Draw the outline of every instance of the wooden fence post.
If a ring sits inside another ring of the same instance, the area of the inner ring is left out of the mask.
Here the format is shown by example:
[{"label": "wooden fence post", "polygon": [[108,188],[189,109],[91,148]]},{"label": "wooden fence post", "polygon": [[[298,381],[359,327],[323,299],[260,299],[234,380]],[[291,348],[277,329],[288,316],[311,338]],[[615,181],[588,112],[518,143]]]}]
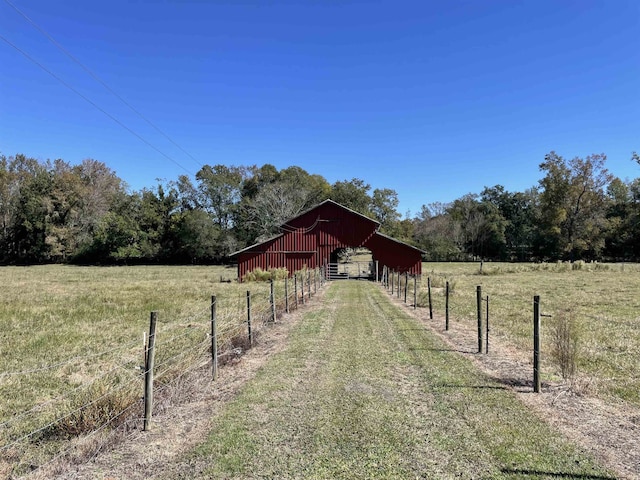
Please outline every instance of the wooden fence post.
[{"label": "wooden fence post", "polygon": [[212,374],[213,380],[217,380],[218,368],[218,361],[217,338],[217,320],[216,316],[217,298],[214,294],[211,298],[211,343],[212,365]]},{"label": "wooden fence post", "polygon": [[408,283],[408,272],[405,272],[405,276],[404,295],[404,302],[406,305],[407,301]]},{"label": "wooden fence post", "polygon": [[145,355],[145,379],[144,402],[144,417],[143,430],[147,432],[150,428],[150,423],[152,415],[153,401],[153,377],[154,369],[155,343],[157,316],[157,312],[153,311],[150,315],[150,320],[149,335]]},{"label": "wooden fence post", "polygon": [[311,296],[311,271],[309,270],[307,270],[307,275],[308,293],[308,297],[310,300]]},{"label": "wooden fence post", "polygon": [[394,293],[394,275],[392,271],[391,273],[391,294],[393,297]]},{"label": "wooden fence post", "polygon": [[397,277],[397,285],[398,283],[397,292],[397,297],[400,298],[401,290],[401,284],[402,286],[401,278],[401,274],[398,270]]},{"label": "wooden fence post", "polygon": [[272,323],[276,323],[276,306],[274,292],[274,281],[275,280],[271,279],[270,284],[270,295],[271,315],[271,319]]},{"label": "wooden fence post", "polygon": [[302,271],[300,275],[301,281],[301,301],[303,305],[305,304],[305,300],[304,283],[304,274]]},{"label": "wooden fence post", "polygon": [[294,271],[293,279],[294,277],[294,292],[295,304],[296,310],[298,307],[298,290],[297,279],[297,275]]},{"label": "wooden fence post", "polygon": [[483,348],[482,325],[482,286],[477,286],[476,294],[477,306],[477,318],[478,340],[478,353],[482,353]]},{"label": "wooden fence post", "polygon": [[445,294],[445,330],[448,331],[449,329],[449,292],[450,290],[449,285],[449,281],[446,281]]},{"label": "wooden fence post", "polygon": [[433,320],[433,312],[432,301],[431,284],[431,280],[429,276],[428,278],[428,293],[429,313],[429,318]]},{"label": "wooden fence post", "polygon": [[250,292],[248,289],[246,293],[247,297],[247,319],[248,335],[248,339],[250,347],[254,346],[253,345],[253,340],[251,322],[251,297]]},{"label": "wooden fence post", "polygon": [[317,269],[314,269],[314,277],[313,275],[314,281],[314,294],[317,294],[317,277],[318,277],[317,273]]},{"label": "wooden fence post", "polygon": [[540,368],[540,307],[540,296],[534,296],[533,306],[534,324],[533,355],[534,353],[533,364],[533,388],[535,393],[539,393],[541,389]]}]

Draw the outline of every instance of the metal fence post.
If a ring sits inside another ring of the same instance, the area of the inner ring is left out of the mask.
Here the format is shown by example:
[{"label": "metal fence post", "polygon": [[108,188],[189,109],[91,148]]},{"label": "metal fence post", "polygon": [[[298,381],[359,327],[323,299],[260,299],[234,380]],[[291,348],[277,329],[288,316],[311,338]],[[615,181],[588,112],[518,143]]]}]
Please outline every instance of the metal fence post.
[{"label": "metal fence post", "polygon": [[533,387],[535,393],[539,393],[541,389],[540,370],[540,296],[534,296],[533,306],[534,324],[534,337],[533,348],[534,352],[533,365]]},{"label": "metal fence post", "polygon": [[213,380],[217,380],[218,368],[218,361],[217,338],[217,328],[216,309],[217,299],[214,294],[211,298],[211,340],[212,362],[212,372]]},{"label": "metal fence post", "polygon": [[150,423],[152,415],[153,401],[153,379],[155,348],[155,343],[157,316],[157,312],[153,311],[150,315],[150,320],[149,335],[145,355],[145,379],[144,402],[144,417],[143,430],[148,431],[150,427]]}]

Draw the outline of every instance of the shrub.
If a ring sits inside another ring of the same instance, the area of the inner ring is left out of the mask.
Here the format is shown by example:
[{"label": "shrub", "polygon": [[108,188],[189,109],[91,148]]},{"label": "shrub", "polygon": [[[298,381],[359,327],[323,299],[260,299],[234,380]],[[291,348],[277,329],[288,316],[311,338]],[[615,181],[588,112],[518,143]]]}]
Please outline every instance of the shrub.
[{"label": "shrub", "polygon": [[571,311],[568,310],[564,311],[560,311],[553,319],[551,332],[552,336],[552,356],[559,368],[563,379],[568,380],[572,380],[576,373],[581,334],[580,326]]},{"label": "shrub", "polygon": [[243,277],[243,282],[266,282],[272,280],[281,280],[287,278],[289,274],[288,270],[285,268],[272,268],[266,271],[258,267],[250,272],[246,273]]}]

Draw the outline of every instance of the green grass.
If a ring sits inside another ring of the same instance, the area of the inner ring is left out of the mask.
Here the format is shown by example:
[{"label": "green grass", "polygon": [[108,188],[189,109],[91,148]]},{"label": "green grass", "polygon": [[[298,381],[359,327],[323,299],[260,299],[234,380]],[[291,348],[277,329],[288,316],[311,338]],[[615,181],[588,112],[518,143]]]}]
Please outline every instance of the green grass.
[{"label": "green grass", "polygon": [[[530,351],[532,342],[533,295],[541,295],[541,313],[553,316],[542,318],[543,379],[558,380],[558,368],[551,360],[551,322],[566,310],[570,310],[580,324],[582,335],[578,357],[578,373],[587,392],[604,398],[628,401],[640,406],[640,290],[640,266],[636,264],[592,264],[577,261],[576,263],[528,264],[484,263],[482,275],[478,263],[423,263],[422,290],[426,289],[426,277],[430,275],[433,284],[441,287],[447,279],[456,286],[449,303],[453,329],[457,321],[473,326],[476,321],[476,285],[482,286],[482,294],[490,296],[490,318],[492,333],[524,351]],[[444,289],[433,288],[434,312],[444,315]]]},{"label": "green grass", "polygon": [[331,283],[321,308],[306,314],[291,335],[287,349],[273,358],[215,420],[209,438],[174,467],[164,478],[347,478],[351,479],[462,478],[504,479],[519,478],[613,478],[577,448],[563,439],[547,425],[533,417],[509,389],[485,376],[473,367],[471,362],[448,350],[447,346],[427,332],[420,323],[389,302],[387,294],[370,282],[344,282]]}]

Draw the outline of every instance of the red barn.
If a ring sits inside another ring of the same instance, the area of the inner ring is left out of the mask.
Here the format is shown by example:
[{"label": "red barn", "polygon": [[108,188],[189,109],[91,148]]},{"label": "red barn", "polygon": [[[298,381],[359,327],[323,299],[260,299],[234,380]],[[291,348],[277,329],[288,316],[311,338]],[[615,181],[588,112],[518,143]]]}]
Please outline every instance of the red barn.
[{"label": "red barn", "polygon": [[265,270],[273,268],[286,268],[290,273],[305,268],[313,269],[337,262],[338,252],[346,248],[366,247],[371,251],[373,260],[378,262],[379,273],[386,266],[396,271],[416,275],[421,275],[421,250],[417,248],[378,232],[380,223],[331,200],[326,200],[285,223],[280,227],[283,233],[263,242],[250,246],[231,255],[238,258],[238,278],[242,279],[245,274],[257,268]]}]

